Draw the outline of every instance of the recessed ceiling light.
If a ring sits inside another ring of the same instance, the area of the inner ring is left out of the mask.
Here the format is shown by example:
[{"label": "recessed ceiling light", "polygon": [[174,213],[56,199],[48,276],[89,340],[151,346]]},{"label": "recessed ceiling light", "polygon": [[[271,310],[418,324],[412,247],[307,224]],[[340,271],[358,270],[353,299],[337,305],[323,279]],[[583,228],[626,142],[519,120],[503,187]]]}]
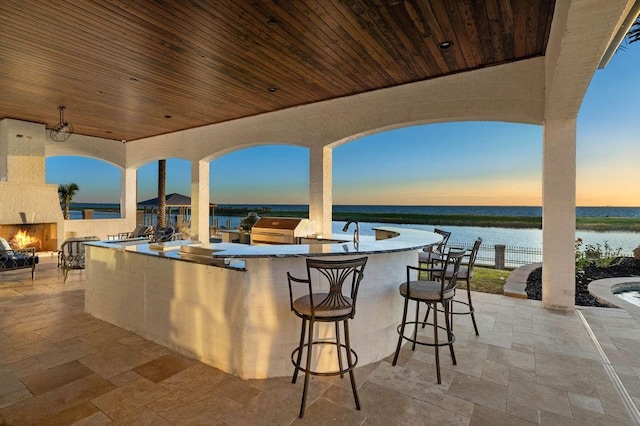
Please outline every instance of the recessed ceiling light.
[{"label": "recessed ceiling light", "polygon": [[276,87],[272,86],[267,89],[269,91],[267,92],[274,93],[278,90]]},{"label": "recessed ceiling light", "polygon": [[277,20],[273,19],[269,19],[266,23],[269,28],[275,28],[279,26],[279,24]]},{"label": "recessed ceiling light", "polygon": [[442,50],[446,50],[452,47],[453,46],[453,42],[449,41],[442,41],[438,46],[439,49]]}]

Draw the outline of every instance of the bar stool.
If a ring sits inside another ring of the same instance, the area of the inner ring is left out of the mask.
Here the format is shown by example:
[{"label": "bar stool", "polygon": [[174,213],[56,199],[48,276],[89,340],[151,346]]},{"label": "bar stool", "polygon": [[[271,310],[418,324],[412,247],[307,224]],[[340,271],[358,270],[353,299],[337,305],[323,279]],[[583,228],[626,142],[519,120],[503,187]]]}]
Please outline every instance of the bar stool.
[{"label": "bar stool", "polygon": [[[458,300],[454,300],[450,314],[451,316],[451,320],[453,320],[453,315],[470,315],[476,336],[479,336],[479,333],[475,317],[473,304],[471,298],[470,281],[473,277],[473,270],[479,249],[483,240],[479,237],[474,243],[472,249],[466,252],[457,275],[457,280],[465,280],[466,284],[466,288],[467,301]],[[445,273],[445,278],[450,279],[452,275],[452,271],[449,267]],[[464,305],[461,311],[453,308],[457,304]],[[430,312],[429,306],[424,318],[424,322],[426,322]]]},{"label": "bar stool", "polygon": [[[435,262],[433,267],[426,268],[407,266],[407,281],[399,286],[400,295],[405,298],[402,322],[398,327],[399,339],[392,365],[396,365],[403,340],[407,340],[413,343],[412,348],[415,352],[416,344],[433,346],[435,350],[437,377],[437,383],[441,383],[439,346],[449,346],[453,364],[456,365],[456,360],[453,345],[455,337],[452,331],[450,317],[450,307],[455,294],[457,276],[461,262],[465,254],[465,250],[450,249],[442,262]],[[433,326],[433,341],[424,341],[418,340],[418,325],[428,324]],[[419,321],[419,309],[421,302],[426,303],[430,309],[434,310],[433,322]],[[407,321],[408,309],[410,300],[416,301],[415,321]],[[439,303],[443,306],[446,327],[439,326],[437,312]],[[445,330],[447,334],[447,340],[443,342],[439,341],[438,330]],[[404,335],[406,325],[413,325],[414,330],[411,336]],[[452,273],[451,278],[447,279],[444,272],[450,269]],[[417,278],[412,281],[411,276],[413,271],[417,271]],[[420,278],[420,273],[426,273],[426,280]]]},{"label": "bar stool", "polygon": [[441,242],[433,246],[428,247],[418,253],[419,259],[419,265],[423,263],[430,264],[435,261],[440,261],[444,259],[448,241],[452,233],[450,232],[436,228],[434,228],[434,232],[442,236]]},{"label": "bar stool", "polygon": [[[349,260],[330,260],[306,259],[307,279],[296,278],[287,272],[291,311],[302,319],[302,323],[299,346],[292,352],[291,358],[294,368],[292,383],[296,383],[298,374],[301,370],[305,375],[303,393],[299,417],[302,418],[304,414],[310,375],[328,376],[349,374],[356,406],[360,411],[360,404],[353,371],[357,363],[357,353],[351,348],[348,321],[354,318],[356,310],[356,302],[359,286],[363,277],[363,273],[368,257]],[[330,371],[319,371],[312,369],[311,362],[314,345],[332,345],[336,347],[338,366],[338,370]],[[320,322],[335,322],[335,341],[317,339],[313,339],[314,325]],[[294,300],[293,283],[306,284],[305,295]],[[345,344],[340,339],[339,322],[343,322]],[[342,355],[343,348],[346,354],[347,366],[343,366]],[[304,350],[306,353],[306,361],[304,365],[301,364]],[[344,283],[346,288],[347,294],[343,293]],[[309,326],[307,331],[307,321]]]}]

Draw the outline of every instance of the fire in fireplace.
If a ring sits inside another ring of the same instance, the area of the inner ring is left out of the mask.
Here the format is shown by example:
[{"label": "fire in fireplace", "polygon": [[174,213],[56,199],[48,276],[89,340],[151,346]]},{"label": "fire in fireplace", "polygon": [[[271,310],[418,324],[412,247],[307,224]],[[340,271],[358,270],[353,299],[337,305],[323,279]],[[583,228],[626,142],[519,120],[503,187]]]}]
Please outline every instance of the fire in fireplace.
[{"label": "fire in fireplace", "polygon": [[41,241],[37,237],[28,235],[27,230],[22,230],[15,234],[14,238],[9,241],[12,246],[20,249],[28,247],[34,247],[41,250]]},{"label": "fire in fireplace", "polygon": [[57,223],[39,223],[37,224],[20,224],[0,225],[0,236],[9,242],[12,247],[17,248],[33,247],[38,251],[57,251]]}]

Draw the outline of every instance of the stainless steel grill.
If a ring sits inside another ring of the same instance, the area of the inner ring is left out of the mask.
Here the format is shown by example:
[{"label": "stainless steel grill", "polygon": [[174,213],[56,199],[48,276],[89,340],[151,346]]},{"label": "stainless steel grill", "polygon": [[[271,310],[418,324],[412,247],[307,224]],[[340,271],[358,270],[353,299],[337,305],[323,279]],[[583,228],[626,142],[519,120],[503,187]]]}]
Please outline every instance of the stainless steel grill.
[{"label": "stainless steel grill", "polygon": [[251,239],[250,235],[252,227],[257,223],[260,218],[256,212],[249,212],[247,216],[241,221],[238,227],[239,233],[239,242],[243,244],[250,244]]},{"label": "stainless steel grill", "polygon": [[315,227],[313,221],[307,219],[291,218],[267,217],[263,217],[255,223],[251,229],[251,245],[270,244],[298,244],[301,237],[306,237],[314,233]]}]

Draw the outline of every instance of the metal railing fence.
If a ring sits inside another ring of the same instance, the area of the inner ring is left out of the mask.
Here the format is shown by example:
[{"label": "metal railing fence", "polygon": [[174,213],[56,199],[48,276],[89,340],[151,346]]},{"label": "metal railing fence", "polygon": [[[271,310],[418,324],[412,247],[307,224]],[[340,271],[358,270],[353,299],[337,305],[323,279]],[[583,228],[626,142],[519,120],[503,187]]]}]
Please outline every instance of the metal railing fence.
[{"label": "metal railing fence", "polygon": [[[523,247],[499,245],[493,245],[481,244],[476,260],[476,265],[500,269],[514,269],[527,264],[542,262],[542,248]],[[450,242],[447,246],[454,247],[463,247],[470,250],[473,246],[473,243],[464,243]]]}]

